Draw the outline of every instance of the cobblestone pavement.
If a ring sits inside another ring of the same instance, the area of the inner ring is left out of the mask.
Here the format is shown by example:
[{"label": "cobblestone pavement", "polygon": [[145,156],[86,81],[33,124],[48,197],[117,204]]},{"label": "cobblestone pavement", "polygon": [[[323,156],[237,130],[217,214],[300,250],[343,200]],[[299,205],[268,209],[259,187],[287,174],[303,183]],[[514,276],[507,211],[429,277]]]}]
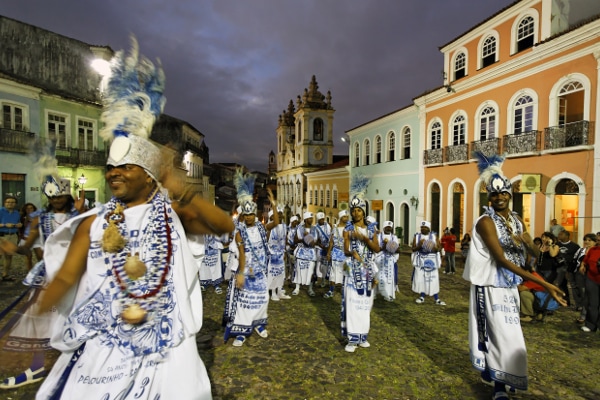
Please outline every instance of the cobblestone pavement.
[{"label": "cobblestone pavement", "polygon": [[[317,297],[309,297],[305,289],[291,299],[269,303],[269,337],[265,340],[254,333],[240,349],[223,343],[221,323],[225,294],[216,294],[212,288],[204,292],[204,325],[198,336],[199,351],[211,378],[214,399],[424,399],[491,399],[491,389],[479,382],[478,373],[470,367],[467,340],[468,285],[461,277],[462,265],[456,275],[441,275],[441,297],[448,306],[436,306],[429,297],[423,305],[414,304],[415,296],[410,289],[411,270],[408,255],[402,255],[400,260],[399,293],[392,304],[378,297],[371,315],[370,349],[359,348],[355,353],[346,353],[339,329],[340,298],[339,287],[331,300],[322,298],[325,288],[316,287]],[[528,348],[530,389],[514,395],[513,399],[600,399],[599,373],[600,369],[600,334],[582,333],[574,322],[577,313],[570,309],[561,309],[541,323],[522,323]],[[9,376],[26,368],[29,359],[12,353],[0,352],[0,375]],[[0,287],[0,308],[4,309],[24,288],[17,282],[1,282]],[[33,399],[39,383],[19,389],[0,391],[0,399]],[[56,353],[51,353],[48,366],[55,360]],[[16,274],[24,274],[22,266]]]}]

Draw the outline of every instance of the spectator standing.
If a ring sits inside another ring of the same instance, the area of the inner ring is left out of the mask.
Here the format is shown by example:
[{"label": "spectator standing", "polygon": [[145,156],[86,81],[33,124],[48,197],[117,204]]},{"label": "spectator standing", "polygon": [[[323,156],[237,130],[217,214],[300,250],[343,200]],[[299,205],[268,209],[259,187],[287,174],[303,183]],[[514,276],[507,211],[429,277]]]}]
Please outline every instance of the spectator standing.
[{"label": "spectator standing", "polygon": [[557,219],[552,219],[551,221],[549,230],[555,238],[558,237],[558,233],[566,229],[562,226],[563,225],[558,224]]},{"label": "spectator standing", "polygon": [[[40,212],[34,204],[30,203],[26,203],[21,209],[21,222],[22,226],[19,235],[19,247],[25,244],[31,232],[33,220],[39,216]],[[41,262],[43,254],[42,244],[39,238],[32,244],[31,248],[35,254],[37,260]],[[28,272],[33,266],[32,259],[32,254],[29,252],[25,255],[27,264],[26,264]]]},{"label": "spectator standing", "polygon": [[569,294],[571,299],[574,299],[574,304],[572,304],[576,311],[580,311],[580,314],[576,321],[579,325],[585,323],[585,318],[587,311],[587,298],[585,289],[586,287],[586,275],[580,272],[581,264],[585,255],[589,249],[595,246],[597,242],[596,238],[598,237],[593,233],[589,233],[584,236],[583,242],[583,246],[579,248],[574,257],[573,265],[571,270],[574,280],[569,282]]},{"label": "spectator standing", "polygon": [[456,271],[455,261],[456,241],[455,231],[453,227],[445,230],[444,234],[440,240],[445,253],[444,255],[446,262],[444,274],[454,274]]},{"label": "spectator standing", "polygon": [[571,293],[568,288],[569,286],[568,282],[573,281],[573,274],[568,272],[574,263],[574,256],[581,246],[578,245],[570,240],[570,232],[566,230],[563,230],[558,233],[557,244],[559,248],[559,252],[557,256],[557,277],[554,284],[569,295],[568,300],[570,305],[574,305],[575,301],[571,296]]},{"label": "spectator standing", "polygon": [[541,236],[541,244],[539,247],[539,253],[537,257],[536,270],[540,275],[542,275],[547,282],[554,283],[558,275],[557,271],[558,265],[557,257],[559,253],[559,248],[556,243],[556,239],[551,232],[544,232]]},{"label": "spectator standing", "polygon": [[466,260],[469,252],[469,250],[471,243],[471,236],[469,233],[465,233],[461,241],[461,252],[464,259],[465,260]]},{"label": "spectator standing", "polygon": [[[4,202],[4,207],[0,208],[0,236],[3,240],[14,244],[18,244],[18,232],[22,226],[21,219],[21,215],[17,208],[17,198],[10,195],[5,197]],[[15,281],[14,277],[9,274],[12,266],[12,260],[13,256],[9,254],[4,254],[4,262],[2,275],[0,281]]]},{"label": "spectator standing", "polygon": [[600,242],[596,242],[595,246],[588,249],[580,266],[579,272],[586,275],[585,290],[587,301],[587,311],[584,324],[581,328],[582,331],[587,332],[595,332],[600,326],[600,246]]}]

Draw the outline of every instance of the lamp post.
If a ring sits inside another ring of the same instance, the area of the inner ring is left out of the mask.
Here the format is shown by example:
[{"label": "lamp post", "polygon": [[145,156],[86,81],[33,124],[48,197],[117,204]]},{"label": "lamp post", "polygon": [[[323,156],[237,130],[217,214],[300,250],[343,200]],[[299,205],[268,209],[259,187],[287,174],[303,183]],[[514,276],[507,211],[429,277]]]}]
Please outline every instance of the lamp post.
[{"label": "lamp post", "polygon": [[87,179],[83,173],[82,174],[78,179],[78,182],[80,185],[82,191],[85,184],[87,181]]}]

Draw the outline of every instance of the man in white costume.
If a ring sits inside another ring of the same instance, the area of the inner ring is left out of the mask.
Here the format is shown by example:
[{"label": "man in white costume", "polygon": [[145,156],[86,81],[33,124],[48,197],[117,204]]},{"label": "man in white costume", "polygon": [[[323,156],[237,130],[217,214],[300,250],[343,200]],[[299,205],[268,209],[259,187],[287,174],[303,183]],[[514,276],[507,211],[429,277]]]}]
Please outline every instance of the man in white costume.
[{"label": "man in white costume", "polygon": [[325,219],[325,214],[322,212],[317,212],[317,218],[316,231],[318,236],[317,239],[317,245],[316,249],[317,253],[317,260],[315,269],[317,281],[320,281],[320,286],[325,287],[330,262],[327,257],[327,253],[332,229],[329,223]]},{"label": "man in white costume", "polygon": [[[42,311],[57,305],[59,314],[52,339],[52,346],[63,352],[37,393],[36,399],[126,398],[134,395],[138,399],[211,399],[211,386],[206,370],[198,354],[195,337],[202,324],[202,297],[195,263],[185,235],[213,233],[220,234],[234,230],[228,215],[185,188],[161,152],[148,138],[154,119],[162,112],[164,76],[149,60],[137,56],[137,43],[133,40],[133,51],[126,57],[119,51],[112,63],[112,73],[106,86],[102,136],[112,140],[105,177],[113,196],[108,202],[64,223],[47,241],[45,260],[50,283],[39,305]],[[172,200],[161,189],[161,185],[173,193]]]},{"label": "man in white costume", "polygon": [[412,279],[412,290],[421,296],[415,300],[417,304],[421,304],[425,302],[425,296],[433,296],[436,305],[444,306],[447,304],[439,299],[439,270],[441,266],[441,254],[440,256],[441,245],[439,239],[435,233],[431,231],[431,223],[428,221],[422,221],[420,228],[420,233],[415,234],[412,244],[412,251],[411,260],[414,268]]},{"label": "man in white costume", "polygon": [[268,263],[268,276],[267,281],[268,289],[272,291],[271,301],[278,301],[281,299],[290,299],[291,297],[286,294],[283,288],[285,277],[285,273],[287,230],[287,226],[283,219],[283,209],[278,207],[276,211],[279,219],[279,224],[274,225],[274,210],[269,211],[269,219],[270,223],[267,227],[268,233],[268,242],[270,253],[270,257]]},{"label": "man in white costume", "polygon": [[520,323],[519,295],[517,286],[525,279],[541,285],[563,306],[567,305],[563,298],[564,294],[559,288],[535,276],[524,269],[527,250],[534,256],[539,250],[533,243],[521,218],[508,207],[512,194],[511,182],[503,175],[501,168],[504,158],[499,156],[488,157],[480,153],[476,153],[481,179],[486,186],[491,207],[485,207],[485,213],[474,223],[472,241],[466,262],[463,277],[471,283],[469,315],[469,342],[471,362],[474,367],[481,372],[482,381],[494,385],[493,400],[509,400],[506,385],[513,389],[526,390],[528,386],[527,371],[527,357],[524,339]]},{"label": "man in white costume", "polygon": [[344,268],[347,258],[344,252],[344,238],[343,234],[349,219],[349,214],[348,210],[343,210],[338,213],[338,224],[332,230],[327,256],[329,263],[329,269],[328,273],[330,284],[329,290],[322,296],[325,298],[330,298],[334,296],[335,285],[339,285],[343,284]]},{"label": "man in white costume", "polygon": [[397,286],[397,261],[399,257],[399,243],[398,239],[393,232],[393,221],[385,221],[383,225],[383,230],[377,234],[381,251],[376,256],[376,261],[379,271],[379,281],[378,290],[385,300],[390,302],[394,300]]}]

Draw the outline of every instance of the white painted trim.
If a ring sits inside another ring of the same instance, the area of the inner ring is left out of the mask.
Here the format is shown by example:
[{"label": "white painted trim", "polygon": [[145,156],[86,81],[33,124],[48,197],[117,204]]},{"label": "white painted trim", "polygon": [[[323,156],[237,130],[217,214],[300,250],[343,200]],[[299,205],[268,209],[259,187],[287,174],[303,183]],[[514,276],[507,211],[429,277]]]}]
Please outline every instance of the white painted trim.
[{"label": "white painted trim", "polygon": [[514,134],[514,121],[515,104],[517,100],[526,95],[532,98],[533,102],[533,117],[532,129],[537,131],[538,123],[538,115],[539,101],[537,92],[530,88],[524,88],[513,94],[513,95],[509,100],[507,106],[507,127],[506,134]]},{"label": "white painted trim", "polygon": [[495,116],[494,123],[494,137],[487,137],[487,140],[500,137],[499,132],[499,120],[501,115],[500,108],[497,103],[493,100],[486,100],[478,106],[475,112],[474,119],[474,128],[473,141],[478,141],[481,135],[481,123],[480,123],[482,111],[488,107],[492,107],[495,111],[494,116]]},{"label": "white painted trim", "polygon": [[530,16],[533,18],[534,22],[533,44],[539,43],[540,22],[539,18],[539,14],[537,10],[533,8],[528,9],[523,11],[517,15],[513,23],[511,28],[510,49],[510,54],[511,56],[518,53],[518,45],[517,41],[518,37],[518,27],[521,22],[525,17]]}]

